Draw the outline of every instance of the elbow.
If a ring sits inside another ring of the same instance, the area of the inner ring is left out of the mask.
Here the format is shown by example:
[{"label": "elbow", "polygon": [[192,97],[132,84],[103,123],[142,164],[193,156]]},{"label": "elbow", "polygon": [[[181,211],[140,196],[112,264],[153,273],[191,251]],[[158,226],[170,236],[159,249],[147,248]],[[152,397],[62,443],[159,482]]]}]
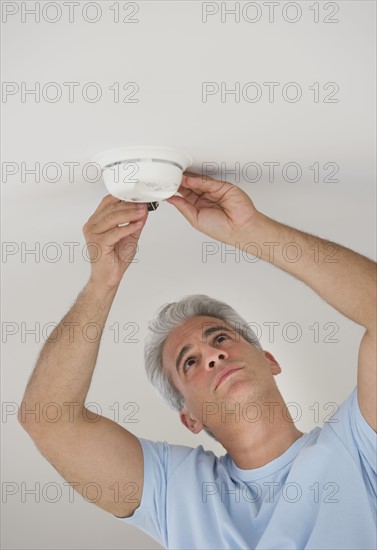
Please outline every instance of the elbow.
[{"label": "elbow", "polygon": [[39,410],[38,403],[28,402],[23,400],[18,407],[17,420],[24,430],[30,434],[38,425],[40,420],[39,415]]}]

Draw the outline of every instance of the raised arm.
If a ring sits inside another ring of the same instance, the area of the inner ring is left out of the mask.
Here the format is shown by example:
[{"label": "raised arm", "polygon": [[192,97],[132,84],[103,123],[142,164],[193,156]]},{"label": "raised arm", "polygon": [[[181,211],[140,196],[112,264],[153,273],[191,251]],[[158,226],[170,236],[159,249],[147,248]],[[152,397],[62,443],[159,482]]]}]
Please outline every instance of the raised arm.
[{"label": "raised arm", "polygon": [[345,316],[366,328],[360,347],[357,384],[357,394],[361,412],[370,426],[377,432],[376,304],[377,300],[377,266],[375,262],[345,247],[298,230],[278,222],[258,211],[248,195],[238,187],[226,182],[203,178],[186,172],[179,191],[183,197],[175,196],[167,201],[175,206],[195,228],[214,239],[241,249],[248,254],[256,255],[296,277],[308,285],[328,303]]},{"label": "raised arm", "polygon": [[[139,505],[143,486],[143,458],[140,443],[134,435],[106,417],[95,415],[85,407],[85,400],[89,389],[99,350],[100,338],[119,285],[135,254],[137,243],[148,215],[146,207],[139,209],[133,204],[123,203],[109,195],[104,198],[95,212],[84,226],[84,232],[92,262],[91,277],[72,308],[50,335],[41,352],[33,372],[28,382],[18,415],[19,422],[31,437],[42,454],[69,483],[82,495],[86,485],[96,483],[100,489],[93,499],[98,506],[118,516],[130,516]],[[49,421],[49,403],[52,417],[57,417],[57,421]],[[94,327],[93,335],[88,327]],[[141,225],[136,225],[137,220],[141,221]],[[128,222],[127,226],[117,227]]]}]

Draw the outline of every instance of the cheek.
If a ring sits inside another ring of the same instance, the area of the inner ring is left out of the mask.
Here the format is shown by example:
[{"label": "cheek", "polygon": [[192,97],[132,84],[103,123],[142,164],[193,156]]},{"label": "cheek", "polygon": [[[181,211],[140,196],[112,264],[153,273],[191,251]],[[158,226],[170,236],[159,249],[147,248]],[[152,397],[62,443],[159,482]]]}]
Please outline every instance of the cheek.
[{"label": "cheek", "polygon": [[201,400],[206,397],[210,395],[211,383],[211,379],[203,372],[201,373],[197,373],[197,375],[193,377],[193,379],[190,384],[189,392],[193,399],[197,398]]}]

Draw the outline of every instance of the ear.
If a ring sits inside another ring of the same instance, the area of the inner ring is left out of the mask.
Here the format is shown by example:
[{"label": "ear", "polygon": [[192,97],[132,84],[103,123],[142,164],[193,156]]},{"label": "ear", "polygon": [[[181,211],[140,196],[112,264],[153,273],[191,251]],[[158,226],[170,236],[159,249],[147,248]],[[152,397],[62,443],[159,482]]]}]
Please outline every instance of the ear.
[{"label": "ear", "polygon": [[188,409],[182,409],[179,414],[180,419],[183,425],[187,427],[191,432],[195,434],[199,433],[203,429],[204,425],[197,419],[190,414],[187,410]]},{"label": "ear", "polygon": [[273,363],[269,366],[271,367],[272,374],[276,375],[280,373],[281,373],[281,368],[279,364],[271,353],[267,351],[264,351],[263,353],[265,357],[269,360],[270,363]]}]

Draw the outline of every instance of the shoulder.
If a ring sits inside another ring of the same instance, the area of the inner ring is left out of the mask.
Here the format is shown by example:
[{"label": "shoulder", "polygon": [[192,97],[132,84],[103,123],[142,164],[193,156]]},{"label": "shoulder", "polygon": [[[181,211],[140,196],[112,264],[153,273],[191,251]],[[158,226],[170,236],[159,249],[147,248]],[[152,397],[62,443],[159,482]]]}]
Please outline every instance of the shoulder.
[{"label": "shoulder", "polygon": [[361,412],[358,400],[357,387],[355,387],[345,400],[339,405],[337,409],[328,420],[324,423],[319,440],[319,442],[327,442],[330,446],[330,441],[336,441],[335,445],[345,448],[349,454],[351,454],[355,462],[360,463],[376,472],[377,437],[375,432],[365,419]]},{"label": "shoulder", "polygon": [[169,443],[166,441],[154,441],[143,438],[138,438],[142,447],[145,461],[148,456],[149,459],[156,460],[163,464],[167,470],[168,468],[172,472],[181,465],[185,464],[185,466],[192,465],[192,467],[200,467],[212,465],[220,459],[211,451],[206,449],[201,445],[194,447]]}]

